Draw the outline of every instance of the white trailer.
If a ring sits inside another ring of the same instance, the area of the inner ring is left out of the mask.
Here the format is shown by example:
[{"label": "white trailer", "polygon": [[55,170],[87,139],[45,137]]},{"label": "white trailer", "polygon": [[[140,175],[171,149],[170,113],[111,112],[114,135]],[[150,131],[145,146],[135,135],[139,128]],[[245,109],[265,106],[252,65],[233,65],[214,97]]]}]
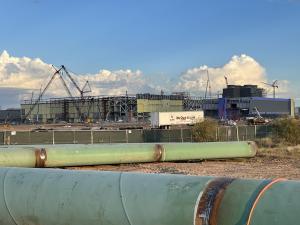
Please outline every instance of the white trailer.
[{"label": "white trailer", "polygon": [[151,126],[154,128],[158,128],[167,127],[173,125],[191,125],[204,120],[204,112],[202,111],[184,111],[180,112],[152,112],[151,115]]}]

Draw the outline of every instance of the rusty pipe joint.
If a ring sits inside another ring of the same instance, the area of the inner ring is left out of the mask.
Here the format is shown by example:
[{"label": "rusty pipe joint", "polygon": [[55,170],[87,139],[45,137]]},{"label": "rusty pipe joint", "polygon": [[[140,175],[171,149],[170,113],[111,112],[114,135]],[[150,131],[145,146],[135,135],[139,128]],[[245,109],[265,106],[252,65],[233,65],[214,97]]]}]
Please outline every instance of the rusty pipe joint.
[{"label": "rusty pipe joint", "polygon": [[137,225],[141,224],[146,225],[158,224],[163,225],[231,225],[235,224],[252,225],[270,224],[275,225],[292,225],[299,224],[300,218],[299,212],[300,196],[299,192],[300,186],[300,181],[288,181],[280,179],[275,180],[247,180],[227,178],[220,178],[193,176],[110,172],[88,171],[76,171],[53,169],[7,168],[0,168],[0,224],[11,225],[40,225],[65,224],[80,225],[84,224],[95,225]]},{"label": "rusty pipe joint", "polygon": [[37,148],[37,150],[36,148],[34,152],[35,154],[35,167],[38,168],[44,168],[46,164],[47,158],[47,152],[45,148]]}]

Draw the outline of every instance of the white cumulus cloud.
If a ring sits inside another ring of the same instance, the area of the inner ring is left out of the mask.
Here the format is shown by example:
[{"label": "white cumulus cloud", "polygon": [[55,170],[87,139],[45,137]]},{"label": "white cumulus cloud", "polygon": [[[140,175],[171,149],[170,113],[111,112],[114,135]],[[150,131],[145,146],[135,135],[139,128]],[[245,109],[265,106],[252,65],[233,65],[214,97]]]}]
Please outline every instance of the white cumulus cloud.
[{"label": "white cumulus cloud", "polygon": [[[269,88],[260,82],[268,82],[266,71],[264,67],[252,57],[243,54],[239,56],[233,56],[228,63],[220,67],[209,67],[205,65],[189,69],[182,74],[172,82],[164,82],[162,77],[160,77],[160,83],[157,85],[144,75],[142,71],[138,70],[122,69],[113,71],[107,70],[101,70],[95,74],[85,74],[77,75],[73,74],[73,78],[77,81],[81,89],[88,79],[92,92],[87,95],[123,95],[127,92],[133,94],[146,92],[151,93],[159,93],[160,90],[175,91],[187,91],[193,94],[203,95],[206,87],[207,77],[206,71],[208,71],[211,85],[212,93],[216,93],[221,90],[226,86],[224,76],[227,76],[229,84],[256,84],[262,87]],[[3,51],[0,55],[0,94],[3,106],[18,106],[22,99],[30,99],[33,90],[34,92],[34,98],[38,96],[40,89],[44,88],[54,72],[52,65],[45,62],[38,58],[18,57],[10,56],[7,51]],[[57,76],[48,90],[45,98],[52,97],[64,97],[68,96],[59,78]],[[283,93],[288,90],[289,82],[282,79],[279,83],[279,92]],[[73,96],[79,96],[79,94],[69,80],[66,77],[67,84],[71,90]]]},{"label": "white cumulus cloud", "polygon": [[37,58],[38,59],[33,59],[26,57],[19,58],[10,56],[7,52],[8,51],[4,51],[0,56],[0,87],[8,87],[28,89],[35,89],[39,87],[44,79],[48,77],[51,70],[51,65],[45,63],[41,60]]},{"label": "white cumulus cloud", "polygon": [[207,72],[209,75],[210,83],[212,92],[216,93],[222,90],[226,85],[224,76],[228,77],[228,83],[237,85],[252,84],[256,84],[262,87],[262,82],[267,82],[267,79],[265,69],[255,60],[251,57],[243,54],[239,56],[233,56],[228,63],[221,67],[209,67],[205,65],[198,67],[190,69],[183,73],[180,77],[176,89],[181,90],[185,90],[197,93],[205,91],[207,84]]},{"label": "white cumulus cloud", "polygon": [[142,72],[139,70],[133,71],[128,69],[126,70],[118,70],[114,71],[104,70],[100,70],[97,74],[81,75],[78,80],[81,80],[81,84],[83,80],[88,80],[92,86],[93,94],[98,95],[125,95],[126,91],[130,94],[134,94],[139,92],[150,91],[154,91],[147,82]]},{"label": "white cumulus cloud", "polygon": [[[43,62],[40,58],[33,59],[26,57],[14,57],[9,55],[7,51],[3,51],[0,55],[0,87],[2,90],[7,92],[8,89],[19,90],[13,100],[14,102],[18,101],[18,105],[22,99],[30,99],[32,91],[34,91],[34,96],[37,97],[41,89],[45,88],[46,85],[55,71],[52,66],[53,65]],[[126,91],[130,94],[146,91],[151,92],[154,90],[148,83],[142,72],[139,70],[134,71],[129,69],[127,70],[115,70],[117,71],[101,70],[95,74],[73,75],[73,78],[79,85],[81,89],[88,79],[92,92],[87,95],[125,95]],[[58,76],[53,81],[46,93],[45,97],[66,97],[68,94]],[[73,96],[79,96],[79,93],[71,83],[69,79],[64,75],[67,84]]]}]

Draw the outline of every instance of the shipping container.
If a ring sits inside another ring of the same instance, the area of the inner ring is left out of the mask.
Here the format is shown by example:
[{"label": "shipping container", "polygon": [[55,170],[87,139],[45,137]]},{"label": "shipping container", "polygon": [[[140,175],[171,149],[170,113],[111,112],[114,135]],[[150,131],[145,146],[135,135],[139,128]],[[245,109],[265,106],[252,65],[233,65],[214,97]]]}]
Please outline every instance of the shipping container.
[{"label": "shipping container", "polygon": [[204,112],[202,111],[184,111],[182,112],[155,112],[151,113],[151,125],[153,128],[157,128],[166,127],[174,125],[189,125],[194,124],[198,122],[200,122],[204,120]]}]

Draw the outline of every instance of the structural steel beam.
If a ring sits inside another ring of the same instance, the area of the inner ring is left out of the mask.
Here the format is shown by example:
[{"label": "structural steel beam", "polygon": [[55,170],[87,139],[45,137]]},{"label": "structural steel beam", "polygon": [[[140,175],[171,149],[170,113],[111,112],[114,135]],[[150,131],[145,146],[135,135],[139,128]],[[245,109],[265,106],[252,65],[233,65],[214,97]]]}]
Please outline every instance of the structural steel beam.
[{"label": "structural steel beam", "polygon": [[0,168],[0,224],[11,225],[63,225],[67,224],[78,225],[180,225],[277,225],[292,225],[299,224],[300,218],[299,210],[300,198],[300,182],[294,181],[247,180],[192,176],[131,173],[85,171],[76,171],[53,169],[6,168]]},{"label": "structural steel beam", "polygon": [[158,144],[148,143],[126,144],[107,144],[85,145],[47,145],[43,147],[37,146],[12,146],[0,148],[0,166],[5,167],[57,167],[72,166],[91,165],[110,164],[133,163],[149,162],[168,161],[195,160],[210,159],[240,158],[243,157],[253,157],[256,153],[256,146],[254,142],[211,142],[209,143],[162,143]]}]

